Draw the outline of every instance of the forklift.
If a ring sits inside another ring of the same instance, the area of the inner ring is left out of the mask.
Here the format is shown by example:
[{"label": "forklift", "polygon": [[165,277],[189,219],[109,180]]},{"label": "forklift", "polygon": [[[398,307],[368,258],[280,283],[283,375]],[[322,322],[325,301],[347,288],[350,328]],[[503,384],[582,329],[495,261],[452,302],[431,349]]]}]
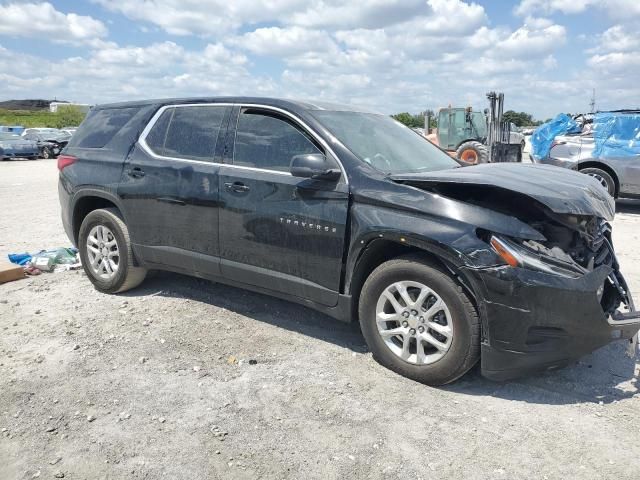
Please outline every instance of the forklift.
[{"label": "forklift", "polygon": [[430,133],[428,127],[431,120],[428,115],[425,119],[426,125],[427,138],[466,165],[494,162],[522,162],[522,144],[510,144],[511,133],[509,122],[503,121],[504,93],[488,92],[487,96],[490,107],[483,112],[473,111],[471,107],[463,108],[443,108],[439,110],[437,122],[437,133]]}]

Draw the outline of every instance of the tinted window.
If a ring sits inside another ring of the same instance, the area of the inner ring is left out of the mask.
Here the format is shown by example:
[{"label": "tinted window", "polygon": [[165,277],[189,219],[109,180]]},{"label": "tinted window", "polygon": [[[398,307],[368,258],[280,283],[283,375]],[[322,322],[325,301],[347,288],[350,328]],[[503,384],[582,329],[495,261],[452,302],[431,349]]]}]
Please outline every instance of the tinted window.
[{"label": "tinted window", "polygon": [[127,124],[138,111],[138,107],[92,110],[83,122],[80,128],[74,138],[74,146],[82,148],[101,148],[111,141],[116,134]]},{"label": "tinted window", "polygon": [[289,171],[290,163],[293,156],[301,154],[318,153],[323,153],[306,134],[287,121],[279,117],[268,114],[268,113],[248,112],[241,112],[238,122],[235,144],[234,157],[234,164],[245,166],[283,171]]},{"label": "tinted window", "polygon": [[163,150],[165,156],[189,159],[213,161],[217,139],[226,107],[216,106],[196,106],[192,107],[176,107],[169,123]]},{"label": "tinted window", "polygon": [[160,155],[164,155],[164,147],[167,131],[174,109],[171,108],[164,111],[160,118],[155,123],[145,138],[145,141],[154,153]]}]

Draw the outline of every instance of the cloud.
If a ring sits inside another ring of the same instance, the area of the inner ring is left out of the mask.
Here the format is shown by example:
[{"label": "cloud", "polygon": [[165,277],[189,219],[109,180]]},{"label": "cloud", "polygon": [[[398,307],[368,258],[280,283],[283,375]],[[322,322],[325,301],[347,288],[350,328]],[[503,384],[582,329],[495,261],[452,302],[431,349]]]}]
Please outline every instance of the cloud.
[{"label": "cloud", "polygon": [[622,25],[615,25],[605,31],[597,37],[597,43],[595,47],[589,50],[590,53],[625,52],[638,51],[640,48],[640,33],[637,29],[626,27]]},{"label": "cloud", "polygon": [[107,29],[103,23],[89,16],[83,16],[72,13],[65,14],[56,10],[52,4],[46,2],[42,3],[11,3],[4,5],[0,5],[0,35],[4,35],[20,37],[35,37],[42,38],[44,34],[47,40],[60,43],[85,44],[95,43],[101,38],[107,35]]},{"label": "cloud", "polygon": [[566,39],[566,31],[564,27],[547,21],[534,20],[525,24],[496,45],[496,51],[499,55],[512,57],[529,56],[538,56],[548,54],[564,43]]},{"label": "cloud", "polygon": [[311,50],[325,53],[336,51],[338,47],[327,32],[319,30],[314,30],[295,26],[293,27],[278,27],[260,28],[246,33],[231,42],[257,55],[287,57],[293,55],[301,55]]},{"label": "cloud", "polygon": [[585,12],[589,9],[598,10],[604,10],[610,18],[620,21],[632,21],[640,16],[640,3],[636,0],[522,0],[514,9],[515,15],[525,16],[540,13],[547,15],[559,12],[565,14],[577,14]]},{"label": "cloud", "polygon": [[634,53],[622,52],[613,52],[600,55],[594,55],[588,59],[588,65],[603,73],[631,73],[635,71],[637,73],[640,66],[640,57]]},{"label": "cloud", "polygon": [[318,27],[342,29],[349,28],[379,28],[403,22],[425,12],[425,0],[362,0],[350,3],[342,0],[329,0],[327,1],[316,1],[308,2],[308,7],[287,17],[284,23],[308,27]]},{"label": "cloud", "polygon": [[360,0],[356,1],[332,0],[272,0],[268,1],[238,0],[93,0],[109,10],[120,13],[131,19],[149,22],[174,35],[195,35],[219,38],[244,26],[270,22],[279,26],[297,26],[307,28],[338,30],[363,28],[368,29],[384,28],[414,20],[414,25],[419,26],[421,31],[435,33],[448,31],[452,33],[466,32],[487,20],[482,6],[457,0]]},{"label": "cloud", "polygon": [[[271,81],[260,76],[252,75],[246,68],[247,59],[244,55],[233,52],[220,44],[212,43],[199,50],[187,50],[175,43],[167,41],[143,47],[130,46],[120,47],[111,45],[95,50],[87,56],[71,57],[61,61],[52,62],[45,58],[21,54],[0,46],[0,72],[12,72],[3,76],[3,92],[21,92],[21,97],[44,98],[55,97],[92,103],[100,103],[137,98],[167,97],[172,96],[251,94],[258,91],[267,92],[266,86],[271,85]],[[34,76],[34,71],[48,73]]]},{"label": "cloud", "polygon": [[[37,30],[33,35],[85,46],[79,55],[51,62],[45,55],[27,55],[0,47],[1,95],[8,97],[55,97],[94,103],[142,98],[208,95],[257,95],[305,98],[359,104],[383,112],[417,111],[449,104],[485,108],[487,90],[504,91],[507,109],[530,111],[543,118],[561,111],[586,110],[592,87],[598,89],[599,105],[626,106],[638,96],[634,78],[640,72],[633,54],[638,50],[638,35],[632,25],[622,22],[581,41],[585,52],[575,48],[568,63],[562,49],[573,39],[555,13],[578,14],[594,7],[589,1],[523,0],[510,24],[497,23],[478,2],[455,0],[200,0],[92,0],[111,12],[116,33],[121,14],[133,22],[132,30],[153,32],[122,45],[107,36],[106,26],[91,17],[60,13],[47,3],[26,3],[15,1],[0,8],[21,11],[21,19],[0,25],[0,35],[26,35],[25,22],[40,18],[29,10],[37,6],[44,25],[54,24],[54,34]],[[81,29],[70,35],[70,19],[76,19]],[[601,0],[608,7],[626,0]]]},{"label": "cloud", "polygon": [[515,14],[523,16],[530,15],[536,13],[540,13],[549,14],[559,12],[566,14],[574,14],[583,12],[590,6],[596,3],[596,0],[522,0],[519,5],[515,8]]},{"label": "cloud", "polygon": [[221,37],[237,29],[244,24],[252,25],[257,23],[277,20],[301,9],[307,4],[307,0],[274,0],[266,1],[244,0],[93,0],[111,11],[120,13],[133,20],[144,21],[155,25],[173,35],[194,35],[212,37]]}]

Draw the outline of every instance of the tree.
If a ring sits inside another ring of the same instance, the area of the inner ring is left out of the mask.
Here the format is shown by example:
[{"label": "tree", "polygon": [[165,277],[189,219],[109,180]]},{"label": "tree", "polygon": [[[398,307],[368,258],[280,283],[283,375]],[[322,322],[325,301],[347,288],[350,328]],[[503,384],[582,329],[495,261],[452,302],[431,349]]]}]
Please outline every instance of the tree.
[{"label": "tree", "polygon": [[399,122],[409,127],[414,128],[422,126],[423,122],[422,121],[422,125],[418,120],[415,115],[412,115],[406,112],[396,114],[391,116]]},{"label": "tree", "polygon": [[84,119],[87,114],[79,108],[75,106],[69,106],[59,106],[57,111],[55,115],[55,120],[53,120],[55,124],[55,128],[72,127],[79,126]]},{"label": "tree", "polygon": [[431,127],[435,127],[435,118],[433,112],[428,110],[415,115],[407,112],[397,113],[391,117],[407,126],[411,128],[424,128],[425,124],[425,115],[430,112],[431,116]]},{"label": "tree", "polygon": [[512,110],[509,110],[503,113],[503,120],[508,121],[514,123],[517,127],[527,126],[531,126],[536,125],[540,122],[535,121],[531,115],[524,112],[516,112]]}]

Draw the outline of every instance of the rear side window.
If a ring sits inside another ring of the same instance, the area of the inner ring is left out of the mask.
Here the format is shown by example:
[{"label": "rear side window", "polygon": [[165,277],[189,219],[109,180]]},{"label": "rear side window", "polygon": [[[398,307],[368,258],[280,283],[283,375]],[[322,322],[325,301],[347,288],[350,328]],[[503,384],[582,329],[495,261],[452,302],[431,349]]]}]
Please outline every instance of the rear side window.
[{"label": "rear side window", "polygon": [[168,127],[173,115],[174,109],[167,109],[162,114],[158,120],[155,123],[145,138],[146,143],[152,151],[158,155],[164,155],[164,146]]},{"label": "rear side window", "polygon": [[206,161],[213,161],[218,136],[227,107],[219,106],[189,106],[169,108],[163,112],[145,138],[147,145],[158,155],[170,157]]},{"label": "rear side window", "polygon": [[74,146],[82,148],[102,148],[113,139],[116,134],[130,121],[139,110],[139,107],[130,107],[128,108],[100,109],[91,111],[84,121],[74,137]]},{"label": "rear side window", "polygon": [[289,171],[291,161],[293,156],[303,154],[323,153],[309,137],[290,122],[278,116],[266,112],[246,111],[240,114],[238,121],[234,153],[234,164],[244,166],[281,171]]}]

